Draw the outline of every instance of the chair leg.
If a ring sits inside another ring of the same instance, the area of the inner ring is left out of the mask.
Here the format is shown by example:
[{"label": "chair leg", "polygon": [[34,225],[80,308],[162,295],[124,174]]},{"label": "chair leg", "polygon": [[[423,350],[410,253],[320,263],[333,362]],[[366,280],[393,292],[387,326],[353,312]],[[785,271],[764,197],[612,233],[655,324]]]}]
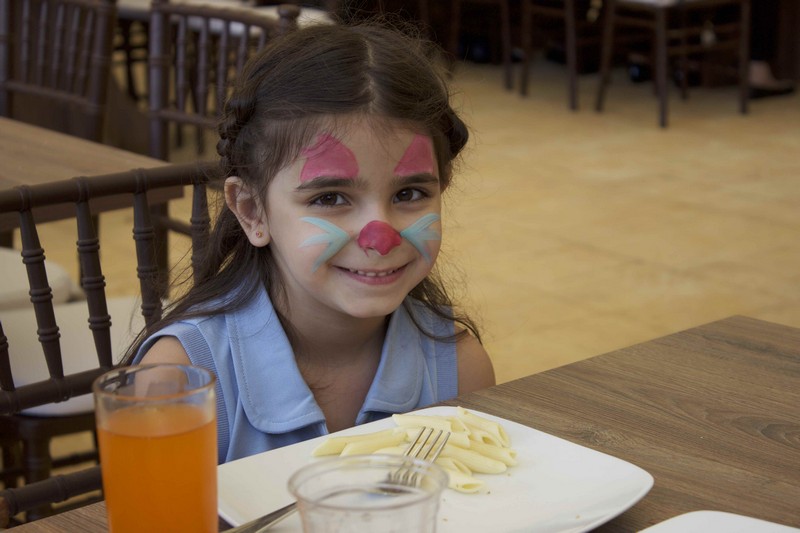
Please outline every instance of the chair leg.
[{"label": "chair leg", "polygon": [[134,77],[132,65],[133,60],[131,39],[132,29],[132,22],[127,20],[118,20],[118,26],[122,41],[122,50],[125,60],[125,67],[127,90],[129,97],[134,101],[138,101],[139,99],[134,82]]},{"label": "chair leg", "polygon": [[[50,476],[52,465],[49,448],[49,439],[35,439],[33,440],[26,440],[23,445],[23,455],[22,462],[25,472],[25,478],[26,484],[46,479]],[[31,521],[39,519],[52,514],[52,508],[48,504],[26,512],[26,521]]]},{"label": "chair leg", "polygon": [[513,76],[511,60],[511,32],[510,15],[509,0],[501,0],[500,9],[503,59],[505,82],[505,87],[508,91],[513,89]]},{"label": "chair leg", "polygon": [[680,14],[681,18],[680,27],[680,41],[679,68],[681,76],[680,84],[681,94],[681,98],[684,100],[688,99],[688,87],[689,63],[686,51],[688,43],[687,42],[687,29],[688,25],[687,16],[687,9],[682,8]]},{"label": "chair leg", "polygon": [[451,14],[449,42],[448,50],[454,63],[459,59],[459,52],[458,54],[461,15],[461,0],[451,0]]},{"label": "chair leg", "polygon": [[597,92],[595,106],[595,110],[599,112],[603,111],[606,90],[610,80],[611,61],[613,54],[614,33],[616,10],[616,0],[607,0],[606,9],[601,48],[601,59],[600,72]]},{"label": "chair leg", "polygon": [[655,42],[656,76],[656,84],[659,101],[659,123],[662,128],[667,128],[667,117],[668,109],[667,94],[668,90],[667,77],[667,49],[666,16],[665,9],[657,9],[655,13],[656,23]]},{"label": "chair leg", "polygon": [[750,36],[751,4],[750,0],[742,0],[740,7],[740,25],[739,48],[739,84],[740,114],[748,114],[749,98],[749,86],[748,71],[750,59]]},{"label": "chair leg", "polygon": [[565,19],[566,41],[566,53],[569,81],[569,106],[571,110],[578,110],[578,87],[577,64],[577,38],[575,4],[575,0],[565,0]]},{"label": "chair leg", "polygon": [[521,35],[522,51],[523,55],[520,67],[521,68],[520,83],[520,93],[523,97],[528,95],[528,86],[529,72],[532,50],[532,9],[530,4],[530,0],[522,0],[521,5]]},{"label": "chair leg", "polygon": [[4,488],[13,488],[18,486],[18,476],[13,472],[20,467],[21,461],[21,444],[17,441],[3,442],[2,449],[3,472],[8,471],[0,480]]}]

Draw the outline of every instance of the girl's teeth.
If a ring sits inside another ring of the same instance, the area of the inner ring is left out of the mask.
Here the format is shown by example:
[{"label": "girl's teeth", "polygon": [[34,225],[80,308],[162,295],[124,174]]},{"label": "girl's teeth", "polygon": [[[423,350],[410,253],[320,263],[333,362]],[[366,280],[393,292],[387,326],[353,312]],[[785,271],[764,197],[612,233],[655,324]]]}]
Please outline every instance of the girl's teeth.
[{"label": "girl's teeth", "polygon": [[396,271],[396,269],[394,270],[382,272],[368,272],[352,269],[348,269],[353,273],[363,276],[370,277],[384,277]]}]

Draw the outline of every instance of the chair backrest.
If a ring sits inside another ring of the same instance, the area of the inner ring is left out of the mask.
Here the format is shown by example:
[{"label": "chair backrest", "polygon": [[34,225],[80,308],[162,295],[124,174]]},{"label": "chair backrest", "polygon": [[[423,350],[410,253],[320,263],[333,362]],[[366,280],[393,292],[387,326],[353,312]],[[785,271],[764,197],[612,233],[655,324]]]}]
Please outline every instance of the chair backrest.
[{"label": "chair backrest", "polygon": [[[198,262],[197,251],[206,243],[210,223],[205,183],[217,175],[218,167],[215,163],[194,164],[174,165],[101,176],[84,177],[32,186],[24,186],[0,192],[0,213],[18,213],[22,246],[21,259],[27,271],[40,351],[22,354],[26,358],[44,358],[49,376],[23,385],[16,384],[12,369],[15,328],[4,329],[0,319],[0,415],[12,415],[24,410],[89,394],[94,379],[116,365],[110,333],[111,319],[100,260],[100,242],[92,222],[91,205],[104,197],[129,195],[133,211],[133,235],[136,251],[136,261],[131,263],[131,269],[136,269],[141,291],[141,312],[147,325],[160,318],[164,284],[155,262],[154,229],[149,198],[160,189],[193,186],[191,229],[193,251],[192,267]],[[54,305],[45,267],[45,257],[36,224],[36,211],[63,204],[74,204],[78,238],[76,244],[81,270],[81,285],[86,294],[86,327],[91,333],[96,354],[96,363],[93,368],[72,373],[65,373],[60,340],[57,309]],[[19,488],[0,491],[0,519],[45,504],[56,502],[86,491],[100,489],[100,471],[96,468],[29,484]]]},{"label": "chair backrest", "polygon": [[34,116],[33,121],[40,125],[62,130],[95,141],[101,141],[113,43],[113,35],[116,19],[116,0],[0,0],[0,115],[29,120],[30,116],[16,116],[29,113],[31,105],[12,106],[15,95],[41,102],[54,102],[69,108],[75,124],[54,124],[51,117],[42,116],[50,110]]},{"label": "chair backrest", "polygon": [[270,39],[295,29],[300,11],[298,6],[288,4],[279,6],[277,19],[261,14],[251,7],[234,8],[185,3],[170,3],[165,0],[154,0],[150,13],[148,71],[150,126],[149,156],[167,160],[169,124],[198,126],[198,153],[203,153],[202,130],[215,128],[234,80],[252,54],[266,45]]}]

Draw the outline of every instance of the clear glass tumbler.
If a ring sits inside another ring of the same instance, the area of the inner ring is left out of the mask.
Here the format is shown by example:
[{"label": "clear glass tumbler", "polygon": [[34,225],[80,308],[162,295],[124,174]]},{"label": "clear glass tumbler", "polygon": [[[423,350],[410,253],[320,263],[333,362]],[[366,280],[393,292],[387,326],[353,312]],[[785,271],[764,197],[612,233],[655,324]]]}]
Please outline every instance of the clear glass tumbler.
[{"label": "clear glass tumbler", "polygon": [[405,456],[375,454],[338,457],[319,460],[300,469],[289,479],[288,488],[297,500],[304,533],[378,533],[402,532],[431,533],[436,531],[437,516],[442,490],[447,486],[448,478],[444,470],[430,462]]}]

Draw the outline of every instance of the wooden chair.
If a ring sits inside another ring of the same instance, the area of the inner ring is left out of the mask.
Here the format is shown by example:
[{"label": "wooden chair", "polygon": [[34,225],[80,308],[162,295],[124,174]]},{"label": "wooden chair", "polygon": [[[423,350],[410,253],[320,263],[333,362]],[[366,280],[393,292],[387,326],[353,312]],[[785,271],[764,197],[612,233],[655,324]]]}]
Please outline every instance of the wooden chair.
[{"label": "wooden chair", "polygon": [[[22,120],[98,142],[102,141],[116,14],[116,0],[0,0],[0,115]],[[4,231],[0,236],[0,246],[12,246],[14,234]]]},{"label": "wooden chair", "polygon": [[233,80],[252,54],[263,47],[271,38],[296,29],[300,10],[298,6],[286,4],[278,7],[279,20],[250,11],[206,5],[170,3],[164,0],[154,0],[151,7],[149,45],[149,115],[150,125],[149,156],[167,160],[169,153],[169,126],[195,126],[197,133],[197,152],[204,154],[203,132],[216,127]]},{"label": "wooden chair", "polygon": [[[142,82],[136,75],[137,64],[147,64],[149,44],[148,42],[150,9],[144,9],[144,2],[119,0],[117,31],[115,35],[115,49],[121,56],[121,62],[125,71],[125,79],[128,95],[134,101],[146,100],[147,90],[142,91],[139,86]],[[278,10],[283,4],[294,4],[301,8],[301,13],[297,20],[298,26],[302,27],[306,24],[317,23],[321,20],[332,21],[336,19],[340,10],[340,0],[322,0],[315,2],[308,0],[285,0],[281,1],[265,0],[253,0],[242,6],[279,21],[280,17]]]},{"label": "wooden chair", "polygon": [[[603,36],[600,81],[597,91],[596,108],[598,112],[603,110],[606,90],[610,80],[610,71],[616,46],[615,29],[619,24],[643,29],[652,34],[652,62],[655,66],[655,79],[656,91],[659,101],[659,123],[661,127],[668,127],[668,69],[670,57],[678,57],[678,68],[683,71],[681,91],[683,98],[687,97],[686,71],[687,59],[693,55],[705,55],[713,51],[731,51],[731,57],[738,57],[739,107],[741,114],[747,114],[749,96],[748,77],[750,22],[750,0],[606,0],[606,11]],[[721,18],[727,11],[738,11],[735,17]]]},{"label": "wooden chair", "polygon": [[568,74],[568,107],[573,110],[578,110],[578,78],[579,70],[578,65],[579,39],[588,27],[596,23],[600,16],[600,4],[583,0],[521,0],[521,22],[520,31],[522,46],[522,70],[520,82],[520,92],[521,96],[527,96],[529,79],[530,63],[533,55],[534,33],[541,26],[536,22],[540,19],[557,20],[563,22],[564,33],[560,36],[564,43],[564,52]]},{"label": "wooden chair", "polygon": [[[0,213],[15,212],[19,214],[22,245],[20,260],[27,269],[31,296],[28,310],[0,311],[0,426],[4,456],[2,479],[6,487],[0,493],[0,529],[15,515],[26,510],[28,521],[49,514],[52,503],[101,488],[99,466],[51,478],[51,468],[60,464],[49,455],[49,440],[57,435],[94,430],[93,402],[90,393],[93,379],[116,365],[140,328],[160,318],[163,294],[154,252],[154,228],[147,193],[166,188],[194,186],[191,226],[193,251],[200,250],[207,238],[209,223],[205,184],[218,172],[216,163],[203,163],[132,171],[109,175],[72,179],[0,192]],[[92,219],[92,203],[103,197],[129,195],[133,212],[133,233],[137,259],[130,264],[139,277],[141,297],[107,298],[100,260],[100,244]],[[77,233],[77,250],[81,265],[81,284],[86,294],[86,301],[54,305],[36,221],[37,212],[59,204],[74,204]],[[93,451],[75,458],[80,462],[97,458]],[[25,486],[15,487],[17,475],[25,475]],[[191,262],[196,263],[198,254],[193,253]]]},{"label": "wooden chair", "polygon": [[[38,102],[55,102],[68,107],[71,112],[68,132],[93,141],[101,141],[112,51],[112,42],[116,16],[116,0],[0,0],[0,115],[15,118],[22,111],[29,111],[30,105],[12,105],[14,96],[36,98]],[[53,113],[47,110],[30,120],[50,128],[65,130],[52,123]]]},{"label": "wooden chair", "polygon": [[[454,60],[459,58],[459,39],[461,35],[462,9],[462,4],[481,4],[493,6],[496,10],[500,28],[501,51],[504,70],[504,85],[509,90],[513,89],[512,53],[511,18],[509,0],[449,0],[451,10],[449,36],[447,50]],[[429,17],[428,11],[427,0],[420,0],[420,12],[424,22],[428,21],[424,19]]]},{"label": "wooden chair", "polygon": [[136,69],[138,64],[146,65],[148,56],[148,36],[149,30],[146,19],[142,21],[135,17],[126,16],[120,8],[114,39],[114,50],[122,56],[121,62],[124,67],[126,92],[132,101],[137,102],[143,100],[144,96],[137,85]]}]

